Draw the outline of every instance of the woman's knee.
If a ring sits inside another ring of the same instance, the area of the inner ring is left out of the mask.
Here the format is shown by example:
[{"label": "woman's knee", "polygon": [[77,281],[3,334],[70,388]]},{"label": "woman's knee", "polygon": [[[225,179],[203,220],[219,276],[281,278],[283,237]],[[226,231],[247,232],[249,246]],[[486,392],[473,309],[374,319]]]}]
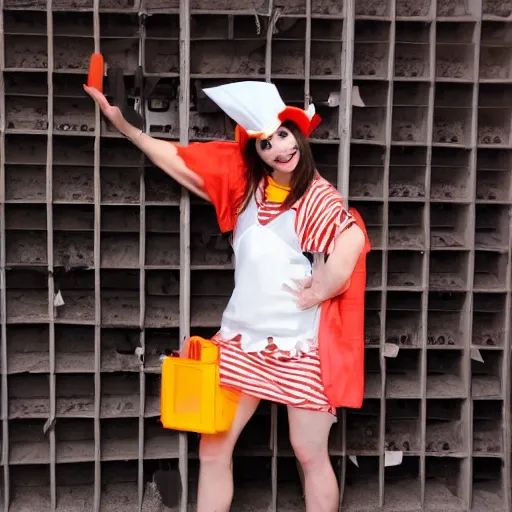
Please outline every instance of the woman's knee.
[{"label": "woman's knee", "polygon": [[322,412],[299,410],[289,410],[290,436],[290,441],[296,457],[299,461],[304,469],[324,463],[329,460],[328,449],[328,442],[330,430],[334,420],[332,416]]},{"label": "woman's knee", "polygon": [[295,455],[304,470],[324,463],[328,458],[328,450],[327,443],[322,440],[314,440],[307,438],[302,438],[299,436],[289,438]]},{"label": "woman's knee", "polygon": [[234,443],[230,442],[229,433],[220,433],[218,434],[203,434],[201,437],[199,447],[199,459],[202,464],[206,463],[211,464],[230,464],[234,446]]},{"label": "woman's knee", "polygon": [[254,413],[260,400],[242,394],[233,423],[229,431],[216,434],[202,434],[199,447],[199,459],[201,463],[226,463],[230,464],[234,448],[239,436],[243,429]]}]

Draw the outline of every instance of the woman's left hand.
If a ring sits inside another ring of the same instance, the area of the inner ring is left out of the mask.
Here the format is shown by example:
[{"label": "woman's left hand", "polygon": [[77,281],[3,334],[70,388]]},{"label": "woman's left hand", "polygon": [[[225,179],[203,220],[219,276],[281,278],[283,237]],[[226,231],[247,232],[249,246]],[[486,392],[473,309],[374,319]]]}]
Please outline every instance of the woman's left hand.
[{"label": "woman's left hand", "polygon": [[298,288],[294,289],[284,284],[285,289],[297,297],[297,305],[299,309],[305,310],[315,306],[326,300],[341,294],[349,288],[351,277],[359,257],[364,248],[365,242],[365,235],[357,225],[353,225],[348,229],[344,230],[338,237],[333,251],[326,263],[324,254],[316,254],[312,268],[312,276],[304,280],[295,282]]},{"label": "woman's left hand", "polygon": [[292,288],[286,285],[285,288],[297,298],[297,305],[299,309],[304,310],[311,308],[340,293],[340,291],[326,270],[326,264],[323,257],[317,259],[313,265],[312,272],[312,276],[304,280],[299,281],[295,281],[297,288]]}]

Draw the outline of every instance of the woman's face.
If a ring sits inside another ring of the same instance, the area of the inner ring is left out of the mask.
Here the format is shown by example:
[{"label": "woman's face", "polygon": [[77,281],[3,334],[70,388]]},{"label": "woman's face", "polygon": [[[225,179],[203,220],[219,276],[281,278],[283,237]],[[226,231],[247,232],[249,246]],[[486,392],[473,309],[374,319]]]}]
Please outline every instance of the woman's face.
[{"label": "woman's face", "polygon": [[261,138],[256,141],[256,151],[262,160],[275,171],[286,173],[292,173],[295,169],[300,159],[300,152],[297,141],[293,134],[286,127],[282,126],[273,134],[267,138]]}]

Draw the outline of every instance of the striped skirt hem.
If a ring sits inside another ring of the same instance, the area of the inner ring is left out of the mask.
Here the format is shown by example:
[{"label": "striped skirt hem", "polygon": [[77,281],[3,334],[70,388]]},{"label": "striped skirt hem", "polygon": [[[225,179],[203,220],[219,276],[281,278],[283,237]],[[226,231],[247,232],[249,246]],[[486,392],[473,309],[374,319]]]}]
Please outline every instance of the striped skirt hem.
[{"label": "striped skirt hem", "polygon": [[309,352],[298,356],[292,356],[274,346],[261,352],[248,353],[243,351],[239,340],[224,340],[217,336],[212,340],[219,345],[220,358],[219,363],[220,385],[254,397],[298,408],[317,411],[326,412],[336,415],[336,410],[328,401],[325,395],[320,370],[320,362],[318,351]]}]

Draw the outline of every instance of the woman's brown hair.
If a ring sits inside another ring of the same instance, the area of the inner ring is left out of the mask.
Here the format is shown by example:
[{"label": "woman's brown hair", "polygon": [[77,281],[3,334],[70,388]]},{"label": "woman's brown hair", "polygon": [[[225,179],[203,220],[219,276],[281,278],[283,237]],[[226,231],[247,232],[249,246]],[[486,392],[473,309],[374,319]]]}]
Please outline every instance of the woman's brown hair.
[{"label": "woman's brown hair", "polygon": [[[300,159],[291,177],[291,190],[288,196],[281,206],[283,210],[289,209],[298,200],[303,196],[314,178],[315,172],[315,166],[312,153],[311,148],[307,139],[297,126],[293,121],[286,121],[282,124],[292,133],[296,140],[300,153]],[[245,209],[249,201],[250,197],[254,194],[264,177],[272,174],[272,169],[263,162],[256,150],[256,139],[251,138],[246,145],[244,152],[244,159],[246,163],[246,183],[243,200],[240,211]]]}]

